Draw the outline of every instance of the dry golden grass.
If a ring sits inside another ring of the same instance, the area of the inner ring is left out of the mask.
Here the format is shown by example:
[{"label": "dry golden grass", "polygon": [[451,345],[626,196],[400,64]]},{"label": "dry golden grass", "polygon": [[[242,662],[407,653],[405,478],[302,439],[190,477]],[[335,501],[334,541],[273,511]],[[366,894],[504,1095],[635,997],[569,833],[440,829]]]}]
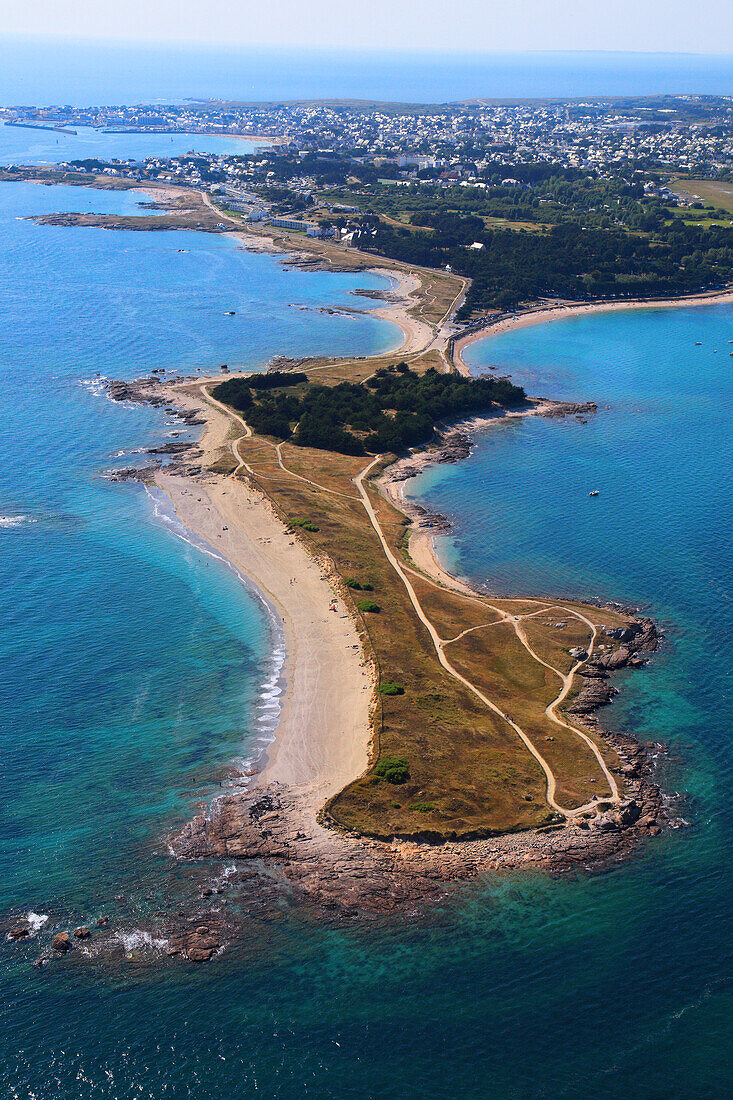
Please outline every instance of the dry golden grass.
[{"label": "dry golden grass", "polygon": [[589,748],[571,731],[551,721],[545,714],[545,709],[556,697],[561,687],[560,678],[535,661],[521,644],[510,624],[505,623],[484,631],[475,631],[447,647],[447,655],[454,667],[474,683],[523,729],[547,761],[557,779],[558,785],[556,797],[560,804],[569,807],[585,803],[595,795],[608,793],[608,788],[597,761]]},{"label": "dry golden grass", "polygon": [[[306,471],[309,477],[341,495],[321,491],[280,471],[274,447],[257,437],[240,441],[241,456],[257,470],[256,480],[285,520],[308,519],[320,529],[314,533],[297,528],[295,533],[317,552],[326,552],[341,578],[355,578],[374,587],[367,595],[381,607],[380,613],[358,613],[355,606],[364,593],[342,591],[362,621],[365,635],[374,652],[382,679],[395,681],[404,687],[405,695],[381,697],[375,733],[381,756],[404,756],[409,761],[410,781],[399,786],[377,780],[371,775],[350,785],[331,802],[330,812],[342,825],[375,835],[431,833],[460,836],[525,828],[546,822],[550,815],[543,796],[544,778],[540,768],[527,752],[517,752],[517,736],[440,667],[426,629],[419,623],[404,587],[383,552],[350,479],[361,464],[352,458],[303,449],[296,459],[294,446],[283,447],[283,459],[295,472]],[[382,501],[382,518],[389,512],[392,524],[403,531],[401,514]],[[451,621],[461,621],[449,608],[450,595],[437,594],[438,602],[445,600]]]},{"label": "dry golden grass", "polygon": [[443,640],[454,638],[463,631],[469,629],[479,629],[487,624],[494,624],[500,622],[500,616],[483,602],[446,590],[416,576],[409,577],[422,606]]},{"label": "dry golden grass", "polygon": [[545,613],[522,620],[521,625],[531,647],[538,657],[566,675],[578,661],[572,656],[569,651],[573,649],[587,650],[591,639],[591,631],[587,624],[576,618],[553,609]]},{"label": "dry golden grass", "polygon": [[690,196],[694,199],[723,209],[733,214],[733,184],[723,181],[678,178],[672,181],[669,186],[676,193]]}]

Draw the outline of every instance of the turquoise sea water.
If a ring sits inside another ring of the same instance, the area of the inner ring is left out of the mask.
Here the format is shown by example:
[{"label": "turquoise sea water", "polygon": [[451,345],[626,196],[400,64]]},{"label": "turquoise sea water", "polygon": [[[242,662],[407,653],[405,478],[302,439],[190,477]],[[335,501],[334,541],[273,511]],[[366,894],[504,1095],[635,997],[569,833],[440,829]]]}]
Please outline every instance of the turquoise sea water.
[{"label": "turquoise sea water", "polygon": [[[617,1050],[610,1095],[712,1097],[730,1056],[731,835],[728,792],[732,773],[733,560],[730,540],[733,521],[733,308],[721,306],[596,314],[508,332],[471,345],[464,356],[473,370],[509,374],[532,394],[599,402],[599,412],[585,423],[536,419],[501,423],[477,437],[472,456],[457,465],[433,468],[411,484],[411,492],[452,519],[453,532],[436,543],[442,559],[455,571],[499,593],[553,593],[622,601],[654,615],[667,630],[667,641],[647,672],[627,675],[621,696],[603,718],[610,725],[669,743],[673,755],[660,772],[667,787],[689,797],[681,810],[691,827],[650,844],[633,866],[617,871],[598,910],[614,924],[609,982],[627,983],[627,1049],[645,1050],[652,1065],[666,1048],[660,1032],[675,1042],[656,1078],[649,1067],[640,1093],[620,1083],[627,1054]],[[592,1049],[597,1057],[606,1049],[605,1025],[615,997],[609,988],[610,1002],[593,1010],[600,1031]],[[660,1008],[660,1030],[641,1026],[636,1014],[640,1003]],[[628,932],[642,926],[641,959],[634,955]],[[604,953],[597,942],[586,963],[603,967]],[[661,1003],[678,996],[678,1010],[665,1020]]]},{"label": "turquoise sea water", "polygon": [[[608,315],[525,330],[471,348],[476,364],[494,362],[536,392],[596,399],[603,408],[587,425],[529,421],[485,434],[468,462],[426,473],[418,492],[455,519],[449,563],[500,590],[589,593],[645,605],[668,626],[669,641],[648,672],[630,675],[608,718],[649,738],[669,738],[676,755],[662,763],[664,782],[693,796],[682,808],[692,827],[664,835],[614,872],[558,882],[537,874],[490,877],[461,889],[428,915],[340,927],[315,925],[287,907],[250,921],[244,945],[201,968],[130,963],[111,970],[60,965],[37,972],[29,964],[38,946],[1,948],[0,1086],[7,1097],[34,1098],[407,1097],[535,1097],[705,1098],[724,1094],[729,1072],[730,827],[726,808],[731,762],[730,393],[730,309]],[[123,892],[128,921],[174,899],[186,876],[171,865],[162,840],[215,787],[217,769],[256,750],[273,678],[274,635],[266,611],[224,567],[161,524],[142,489],[106,482],[98,472],[175,429],[162,413],[107,403],[94,375],[133,377],[155,365],[188,370],[227,362],[260,365],[273,353],[375,352],[396,339],[392,327],[366,318],[324,315],[317,307],[355,303],[347,291],[377,279],[285,270],[271,257],[246,255],[227,241],[198,234],[130,234],[36,226],[17,217],[54,209],[134,210],[135,195],[5,184],[0,190],[0,294],[4,461],[0,465],[0,754],[0,911],[49,914],[43,933],[118,909],[111,896]]]}]

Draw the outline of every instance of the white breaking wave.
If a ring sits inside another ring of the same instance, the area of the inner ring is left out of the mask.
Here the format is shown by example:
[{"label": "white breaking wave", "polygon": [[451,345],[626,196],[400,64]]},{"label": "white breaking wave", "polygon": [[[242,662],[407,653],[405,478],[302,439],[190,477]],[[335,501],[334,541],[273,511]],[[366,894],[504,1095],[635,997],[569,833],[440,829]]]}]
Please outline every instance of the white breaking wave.
[{"label": "white breaking wave", "polygon": [[49,916],[45,914],[38,914],[32,911],[27,914],[27,922],[32,931],[35,932],[39,931],[42,926],[49,920]]},{"label": "white breaking wave", "polygon": [[[264,746],[272,743],[282,708],[282,695],[284,687],[283,672],[286,656],[282,623],[276,612],[256,585],[227,558],[206,541],[187,528],[177,515],[170,499],[164,492],[146,484],[145,489],[153,504],[154,515],[170,532],[183,541],[218,561],[235,574],[250,594],[255,597],[267,613],[271,629],[272,646],[269,665],[269,674],[260,689],[256,708],[260,713],[256,720],[257,732],[256,743]],[[250,757],[245,760],[246,767],[257,765],[257,760]]]},{"label": "white breaking wave", "polygon": [[108,394],[106,388],[107,378],[99,376],[99,378],[87,379],[79,379],[78,384],[96,396],[108,398]]},{"label": "white breaking wave", "polygon": [[122,945],[126,953],[130,953],[137,950],[165,950],[168,946],[168,940],[164,938],[157,938],[152,936],[149,932],[141,930],[135,930],[129,933],[119,932],[115,934],[114,939]]},{"label": "white breaking wave", "polygon": [[8,515],[4,515],[0,514],[0,528],[9,528],[21,526],[25,524],[34,522],[33,517],[24,514]]},{"label": "white breaking wave", "polygon": [[147,453],[147,448],[143,447],[117,451],[110,457],[113,459],[123,457],[127,457]]}]

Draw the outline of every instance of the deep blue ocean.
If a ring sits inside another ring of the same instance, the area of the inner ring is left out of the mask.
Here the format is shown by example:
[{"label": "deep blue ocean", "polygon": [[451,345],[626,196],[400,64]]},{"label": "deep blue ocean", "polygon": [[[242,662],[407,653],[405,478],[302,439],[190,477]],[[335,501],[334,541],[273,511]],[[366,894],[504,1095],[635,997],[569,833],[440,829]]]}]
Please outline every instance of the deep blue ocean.
[{"label": "deep blue ocean", "polygon": [[123,233],[35,226],[21,216],[53,210],[133,210],[142,195],[4,183],[0,188],[0,364],[4,445],[0,477],[0,912],[49,916],[35,943],[0,951],[0,1088],[9,1098],[67,1100],[253,1097],[471,1097],[504,1100],[586,1096],[694,1100],[725,1095],[730,1077],[731,782],[731,365],[733,310],[727,307],[606,314],[507,333],[470,348],[472,365],[507,372],[533,392],[597,400],[601,410],[588,423],[539,421],[504,424],[481,436],[467,462],[429,471],[413,489],[455,522],[440,551],[452,567],[497,591],[566,593],[620,599],[653,613],[667,628],[667,642],[648,671],[629,674],[607,721],[672,746],[659,765],[664,785],[687,796],[678,809],[690,826],[666,833],[614,871],[555,882],[540,874],[494,876],[458,889],[439,908],[422,916],[341,927],[316,925],[287,908],[253,920],[244,946],[200,968],[152,966],[156,948],[131,940],[135,961],[112,968],[29,965],[46,933],[116,911],[115,893],[140,920],[183,886],[165,848],[164,837],[216,788],[218,770],[257,751],[271,703],[277,643],[266,609],[220,562],[183,540],[140,487],[111,483],[99,474],[178,429],[163,413],[113,404],[102,395],[97,375],[132,378],[155,365],[188,371],[228,363],[262,367],[272,354],[375,353],[399,342],[394,327],[370,318],[322,314],[319,306],[356,304],[350,290],[382,283],[375,277],[285,270],[273,257],[244,253],[228,240],[195,233]]},{"label": "deep blue ocean", "polygon": [[350,49],[312,49],[118,43],[0,36],[0,105],[47,104],[99,105],[181,101],[199,98],[251,102],[342,98],[402,102],[445,102],[479,98],[532,98],[679,93],[730,95],[733,84],[733,54],[722,40],[720,55],[537,51],[529,53],[504,52],[488,53],[405,52],[386,48],[377,53]]}]

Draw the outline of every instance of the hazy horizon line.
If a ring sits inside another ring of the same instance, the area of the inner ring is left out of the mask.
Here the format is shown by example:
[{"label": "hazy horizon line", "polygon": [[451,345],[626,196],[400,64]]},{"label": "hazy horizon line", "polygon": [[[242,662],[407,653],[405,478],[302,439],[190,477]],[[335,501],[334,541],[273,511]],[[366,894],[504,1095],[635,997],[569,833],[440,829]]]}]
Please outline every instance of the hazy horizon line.
[{"label": "hazy horizon line", "polygon": [[[389,46],[367,48],[346,45],[337,47],[340,53],[370,55],[447,56],[454,55],[478,57],[535,56],[557,57],[578,56],[704,58],[733,58],[733,51],[707,51],[673,50],[576,48],[572,49],[501,48],[491,49],[452,48],[443,50],[427,46],[410,48]],[[155,48],[213,50],[221,49],[229,51],[266,50],[317,54],[322,53],[332,54],[335,47],[331,45],[318,46],[311,44],[302,45],[295,42],[256,42],[200,41],[193,39],[170,39],[72,34],[0,32],[0,40],[56,42],[60,41],[122,48],[131,46]]]}]

